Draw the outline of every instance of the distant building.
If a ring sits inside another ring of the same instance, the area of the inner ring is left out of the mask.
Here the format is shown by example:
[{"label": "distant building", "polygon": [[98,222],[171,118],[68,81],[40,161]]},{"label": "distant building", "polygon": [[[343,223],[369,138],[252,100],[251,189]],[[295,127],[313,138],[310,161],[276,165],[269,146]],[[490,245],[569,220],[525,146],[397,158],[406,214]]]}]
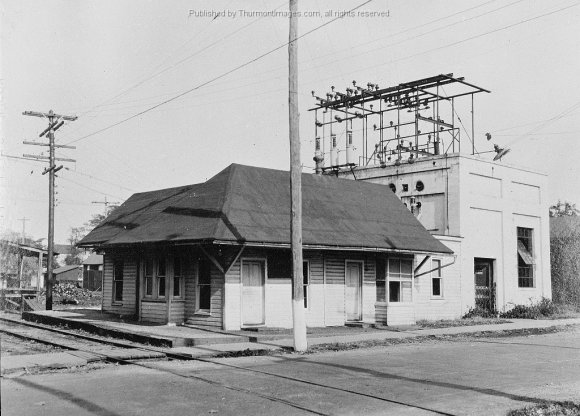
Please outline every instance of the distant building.
[{"label": "distant building", "polygon": [[53,277],[57,283],[72,283],[78,286],[82,285],[82,265],[71,265],[69,266],[64,266],[53,270]]},{"label": "distant building", "polygon": [[103,279],[103,256],[98,254],[93,253],[82,263],[83,269],[83,288],[93,291],[97,290],[101,290],[103,286],[102,277]]}]

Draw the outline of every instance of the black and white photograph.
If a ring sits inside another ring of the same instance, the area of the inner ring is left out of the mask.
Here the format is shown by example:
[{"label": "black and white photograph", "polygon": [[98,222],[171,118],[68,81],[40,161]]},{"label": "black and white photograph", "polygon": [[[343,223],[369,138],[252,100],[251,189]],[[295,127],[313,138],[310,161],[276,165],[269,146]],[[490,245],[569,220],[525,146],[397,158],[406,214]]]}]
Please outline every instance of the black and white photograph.
[{"label": "black and white photograph", "polygon": [[580,416],[580,0],[172,0],[0,1],[0,411],[4,416],[311,415],[415,415]]}]

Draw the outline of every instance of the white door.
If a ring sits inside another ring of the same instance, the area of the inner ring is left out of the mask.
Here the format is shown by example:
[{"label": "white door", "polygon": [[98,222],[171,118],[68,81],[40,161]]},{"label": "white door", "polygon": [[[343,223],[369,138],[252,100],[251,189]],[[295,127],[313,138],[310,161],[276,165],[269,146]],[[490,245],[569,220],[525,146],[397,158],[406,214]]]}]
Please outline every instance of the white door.
[{"label": "white door", "polygon": [[260,261],[250,261],[244,260],[242,264],[242,325],[257,325],[265,323],[264,316],[264,263]]},{"label": "white door", "polygon": [[347,262],[346,265],[345,288],[345,299],[346,315],[347,321],[360,321],[362,318],[362,267],[361,263],[355,262]]}]

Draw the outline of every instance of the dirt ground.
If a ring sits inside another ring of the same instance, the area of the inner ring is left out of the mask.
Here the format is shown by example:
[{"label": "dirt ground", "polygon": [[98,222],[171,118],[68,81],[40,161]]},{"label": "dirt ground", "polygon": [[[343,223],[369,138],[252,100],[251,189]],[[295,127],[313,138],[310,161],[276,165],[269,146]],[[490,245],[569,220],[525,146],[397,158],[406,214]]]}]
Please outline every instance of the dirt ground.
[{"label": "dirt ground", "polygon": [[52,346],[35,342],[36,341],[25,340],[21,338],[2,333],[0,336],[0,348],[1,356],[21,355],[25,355],[56,352],[61,351],[62,349]]}]

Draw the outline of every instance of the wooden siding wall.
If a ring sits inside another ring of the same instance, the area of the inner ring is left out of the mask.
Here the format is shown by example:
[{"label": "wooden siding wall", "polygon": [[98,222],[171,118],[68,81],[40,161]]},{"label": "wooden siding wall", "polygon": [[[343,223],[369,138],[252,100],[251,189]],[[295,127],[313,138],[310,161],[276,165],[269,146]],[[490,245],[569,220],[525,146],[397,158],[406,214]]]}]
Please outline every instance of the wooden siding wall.
[{"label": "wooden siding wall", "polygon": [[[103,297],[103,311],[127,316],[136,314],[136,283],[138,263],[136,259],[120,253],[104,255],[104,274]],[[123,297],[122,301],[113,301],[113,265],[115,260],[124,260],[123,281]]]},{"label": "wooden siding wall", "polygon": [[309,260],[310,272],[310,279],[308,305],[306,312],[306,321],[308,326],[315,327],[324,326],[325,310],[324,269],[324,258],[322,252],[306,252],[304,255],[305,260]]},{"label": "wooden siding wall", "polygon": [[[194,301],[193,306],[193,312],[191,315],[191,305],[187,308],[188,312],[186,318],[186,322],[192,325],[222,328],[223,322],[223,309],[224,275],[217,268],[214,264],[211,264],[211,290],[210,313],[199,313],[196,311],[195,294],[195,284],[193,290]],[[196,282],[197,276],[195,276],[194,283]],[[198,270],[196,266],[196,275]]]},{"label": "wooden siding wall", "polygon": [[141,300],[141,320],[145,322],[160,324],[167,324],[167,303],[164,301]]}]

